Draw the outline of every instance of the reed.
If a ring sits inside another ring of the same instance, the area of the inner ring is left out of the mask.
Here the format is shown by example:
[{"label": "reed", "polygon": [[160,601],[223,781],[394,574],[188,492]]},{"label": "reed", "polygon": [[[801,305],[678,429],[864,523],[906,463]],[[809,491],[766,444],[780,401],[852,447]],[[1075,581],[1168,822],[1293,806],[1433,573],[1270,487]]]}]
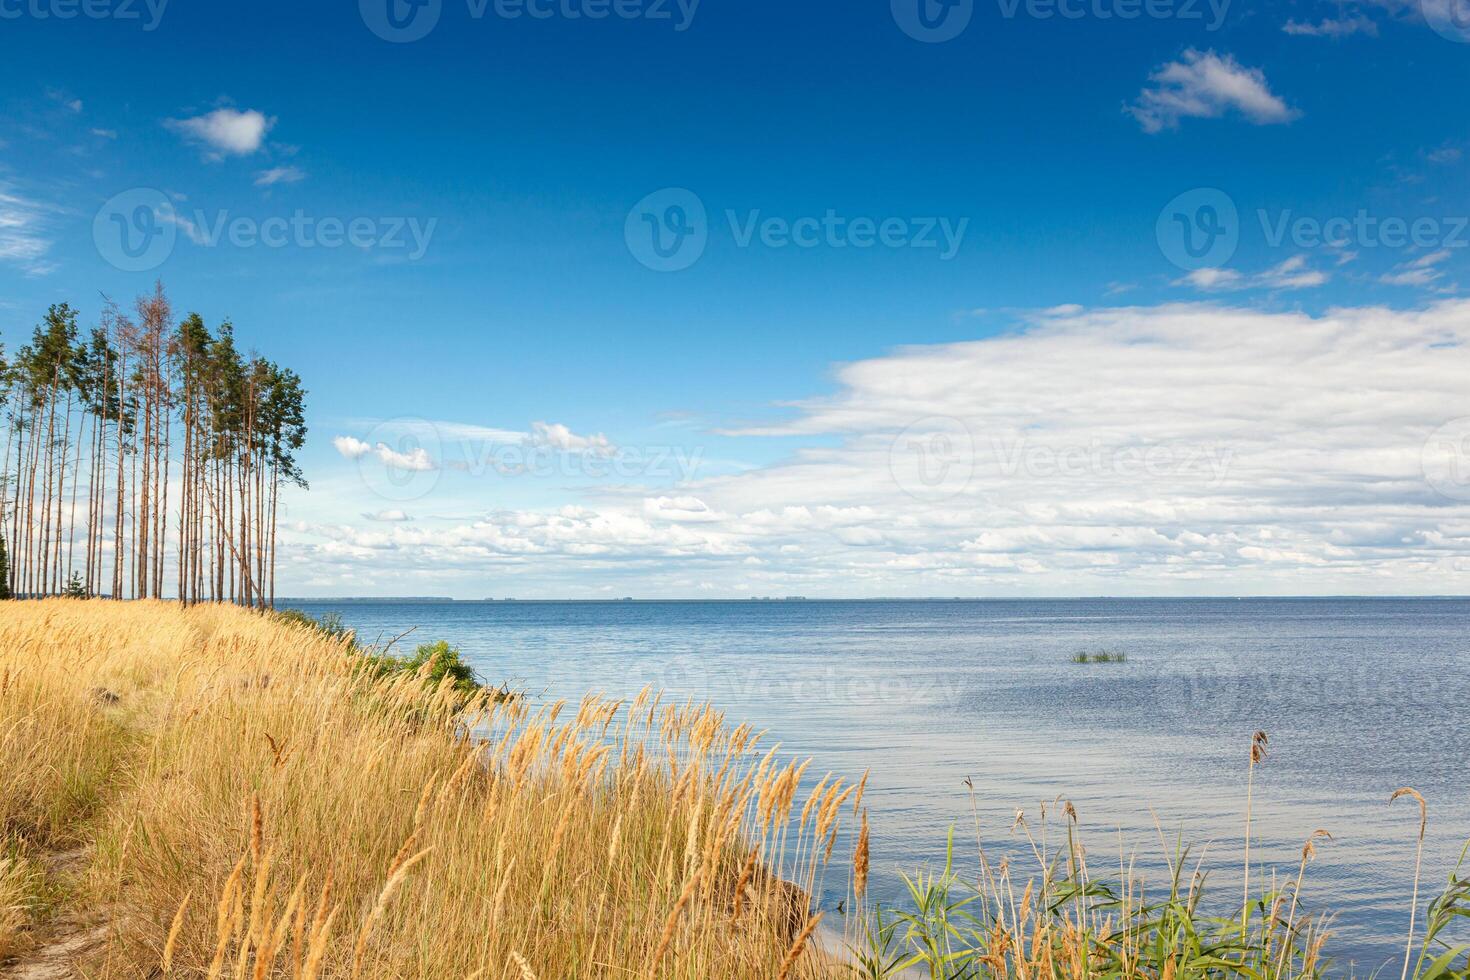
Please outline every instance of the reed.
[{"label": "reed", "polygon": [[1246,937],[1249,925],[1250,894],[1251,888],[1250,853],[1255,767],[1265,760],[1269,743],[1269,737],[1265,732],[1257,730],[1252,736],[1249,755],[1247,788],[1245,806],[1244,852],[1243,865],[1243,895],[1241,920],[1241,934],[1243,941]]},{"label": "reed", "polygon": [[1410,910],[1410,920],[1402,976],[1405,980],[1408,976],[1413,949],[1413,944],[1418,912],[1418,902],[1424,841],[1427,828],[1427,804],[1423,796],[1416,790],[1410,787],[1398,789],[1389,799],[1390,805],[1400,799],[1407,797],[1414,799],[1418,804],[1420,813],[1414,868],[1414,879]]},{"label": "reed", "polygon": [[[977,874],[963,874],[955,865],[952,833],[943,868],[904,877],[908,893],[904,902],[872,909],[855,932],[853,953],[857,974],[869,980],[921,976],[975,980],[1102,978],[1109,980],[1311,980],[1354,973],[1336,969],[1328,955],[1332,911],[1329,904],[1308,915],[1301,899],[1318,843],[1334,840],[1324,829],[1311,832],[1285,885],[1247,892],[1237,914],[1216,914],[1207,899],[1203,866],[1182,846],[1167,856],[1169,872],[1161,893],[1154,893],[1120,848],[1115,876],[1094,875],[1073,804],[1059,799],[1034,821],[1018,813],[1011,829],[1013,847],[1033,854],[1035,864],[1028,871],[1007,860],[989,861],[976,810]],[[1418,936],[1420,882],[1428,805],[1420,794],[1406,787],[1389,802],[1412,797],[1420,806],[1408,915],[1410,922],[1402,976],[1423,980],[1461,980],[1470,975],[1470,943],[1463,942],[1470,919],[1470,880],[1461,873],[1470,850],[1468,843],[1443,892],[1429,905],[1424,936]],[[1049,852],[1047,823],[1055,812],[1065,819],[1066,849]],[[1251,740],[1251,769],[1265,759],[1266,736],[1258,732]],[[1252,812],[1247,803],[1247,841]],[[1247,799],[1255,800],[1248,778]]]}]

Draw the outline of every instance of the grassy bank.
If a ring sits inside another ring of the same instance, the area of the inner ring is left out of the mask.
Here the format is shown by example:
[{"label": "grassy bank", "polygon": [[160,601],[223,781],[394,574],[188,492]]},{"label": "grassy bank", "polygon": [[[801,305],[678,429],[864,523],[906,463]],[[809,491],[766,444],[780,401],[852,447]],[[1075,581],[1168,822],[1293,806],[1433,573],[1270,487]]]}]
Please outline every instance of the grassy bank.
[{"label": "grassy bank", "polygon": [[[822,778],[705,706],[666,704],[649,692],[628,703],[596,699],[539,708],[476,685],[450,649],[433,643],[400,660],[357,647],[350,635],[309,622],[230,608],[53,600],[0,606],[0,966],[65,960],[74,977],[387,978],[882,978],[1293,978],[1331,976],[1331,891],[1313,888],[1309,865],[1325,834],[1306,835],[1299,867],[1249,879],[1272,889],[1205,895],[1203,866],[1184,852],[1172,856],[1169,880],[1144,883],[1120,854],[1093,861],[1064,800],[1010,827],[1006,847],[1030,850],[1034,863],[993,858],[984,839],[951,848],[949,864],[911,877],[906,902],[876,909],[863,893],[873,864],[861,783]],[[1470,975],[1470,958],[1451,938],[1470,918],[1470,883],[1453,876],[1442,893],[1426,884],[1404,911],[1404,975],[1429,980]],[[823,938],[807,895],[846,896],[845,943]],[[1242,820],[1250,827],[1253,777],[1269,746],[1260,734],[1242,741]],[[1421,878],[1414,838],[1425,813],[1410,789],[1395,796],[1405,815],[1405,867]]]},{"label": "grassy bank", "polygon": [[0,948],[23,959],[62,930],[96,931],[102,938],[81,954],[87,977],[362,977],[812,977],[832,974],[805,934],[814,923],[799,893],[763,871],[785,841],[805,837],[806,866],[783,874],[808,880],[819,873],[826,843],[858,794],[844,786],[822,813],[794,813],[798,766],[778,763],[749,728],[728,728],[713,710],[645,697],[624,705],[594,699],[531,712],[518,701],[465,693],[449,675],[433,686],[420,674],[390,671],[354,652],[344,639],[235,608],[57,601],[6,604],[0,616],[0,819],[5,841],[0,877]]}]

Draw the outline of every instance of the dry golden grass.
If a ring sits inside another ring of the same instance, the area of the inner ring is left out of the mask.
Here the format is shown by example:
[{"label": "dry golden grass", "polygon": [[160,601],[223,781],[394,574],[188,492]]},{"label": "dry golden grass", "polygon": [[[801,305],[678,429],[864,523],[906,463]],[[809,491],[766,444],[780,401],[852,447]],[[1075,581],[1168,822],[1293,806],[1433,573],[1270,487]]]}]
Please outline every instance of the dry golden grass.
[{"label": "dry golden grass", "polygon": [[[414,675],[371,680],[346,644],[310,629],[234,608],[50,600],[5,604],[0,628],[0,781],[16,789],[0,799],[0,827],[34,855],[84,844],[91,854],[84,876],[66,903],[109,911],[112,925],[106,946],[87,967],[95,977],[403,977],[818,977],[836,973],[809,938],[815,923],[804,894],[782,878],[811,887],[822,874],[854,787],[831,781],[803,813],[794,812],[802,765],[781,762],[748,727],[730,728],[707,706],[663,704],[650,693],[624,705],[594,698],[537,709],[484,696],[467,705],[446,685],[432,691]],[[38,925],[19,912],[7,920],[6,875],[0,870],[0,942]],[[783,866],[779,854],[798,854],[798,867]]]}]

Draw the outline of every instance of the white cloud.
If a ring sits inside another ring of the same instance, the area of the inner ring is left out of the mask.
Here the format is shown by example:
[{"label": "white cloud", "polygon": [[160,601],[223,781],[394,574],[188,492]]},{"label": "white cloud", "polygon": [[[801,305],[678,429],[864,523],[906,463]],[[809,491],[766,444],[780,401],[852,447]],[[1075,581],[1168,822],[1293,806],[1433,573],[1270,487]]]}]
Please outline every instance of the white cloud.
[{"label": "white cloud", "polygon": [[1290,20],[1283,26],[1283,31],[1291,35],[1339,38],[1359,34],[1378,36],[1378,27],[1375,21],[1363,15],[1350,15],[1336,18],[1327,18],[1315,23]]},{"label": "white cloud", "polygon": [[73,113],[78,114],[83,111],[84,105],[81,100],[59,90],[49,89],[46,94],[53,101]]},{"label": "white cloud", "polygon": [[256,110],[238,110],[231,108],[221,108],[197,117],[167,121],[166,125],[189,138],[202,143],[210,149],[210,156],[216,159],[228,155],[245,156],[255,153],[262,147],[265,136],[277,121]]},{"label": "white cloud", "polygon": [[[1023,331],[970,342],[910,348],[837,368],[835,394],[798,403],[789,420],[743,431],[747,439],[774,436],[801,448],[764,467],[649,493],[604,492],[578,506],[497,511],[458,521],[349,527],[327,521],[308,525],[300,553],[312,569],[330,576],[386,574],[384,589],[401,592],[405,581],[453,584],[514,570],[520,594],[585,594],[612,581],[622,594],[690,595],[704,582],[722,594],[885,595],[1046,594],[1440,593],[1470,591],[1470,567],[1454,564],[1470,551],[1470,502],[1441,496],[1424,476],[1425,441],[1447,421],[1465,416],[1464,378],[1470,375],[1470,301],[1451,301],[1420,309],[1338,309],[1320,317],[1198,304],[1072,311],[1038,317]],[[489,499],[491,485],[460,474],[467,490],[452,503]]]},{"label": "white cloud", "polygon": [[119,137],[116,130],[101,128],[94,128],[90,130],[91,134],[102,139],[115,140]]},{"label": "white cloud", "polygon": [[272,186],[279,183],[296,183],[305,179],[306,173],[298,167],[289,165],[276,167],[261,172],[256,176],[255,186]]},{"label": "white cloud", "polygon": [[1461,148],[1450,146],[1444,146],[1428,153],[1427,158],[1430,162],[1438,164],[1449,164],[1457,162],[1462,158],[1463,154]]},{"label": "white cloud", "polygon": [[1306,256],[1296,255],[1260,273],[1246,275],[1234,269],[1209,267],[1194,270],[1173,283],[1177,285],[1188,285],[1205,292],[1218,291],[1231,291],[1258,288],[1277,290],[1311,288],[1323,285],[1331,279],[1329,273],[1308,268]]},{"label": "white cloud", "polygon": [[676,522],[711,522],[725,520],[728,516],[714,510],[702,500],[693,496],[648,498],[644,500],[644,514],[650,518]]},{"label": "white cloud", "polygon": [[373,454],[386,468],[415,472],[427,472],[437,469],[437,464],[427,451],[419,446],[407,452],[396,450],[383,442],[369,443],[351,436],[344,435],[333,438],[334,449],[345,459],[359,461]]},{"label": "white cloud", "polygon": [[394,449],[384,443],[379,443],[371,450],[387,468],[413,472],[428,472],[437,468],[437,464],[425,449],[417,447],[406,453]]},{"label": "white cloud", "polygon": [[579,435],[565,425],[542,422],[534,422],[528,432],[448,421],[433,421],[425,419],[403,419],[380,421],[364,419],[359,423],[386,437],[410,437],[434,449],[433,453],[423,447],[402,453],[381,442],[369,443],[351,436],[340,436],[333,440],[337,451],[348,459],[360,459],[372,452],[387,466],[403,470],[424,471],[439,469],[440,463],[435,457],[443,457],[446,468],[474,473],[484,473],[491,450],[496,447],[523,447],[569,454],[588,453],[601,457],[611,457],[617,448],[604,434]]},{"label": "white cloud", "polygon": [[54,243],[49,233],[48,208],[16,192],[4,184],[0,184],[0,261],[17,265],[28,275],[44,275],[56,267],[47,257]]},{"label": "white cloud", "polygon": [[1206,267],[1199,269],[1193,270],[1176,282],[1176,284],[1188,284],[1202,290],[1207,290],[1229,288],[1236,288],[1243,278],[1238,271],[1227,268]]},{"label": "white cloud", "polygon": [[338,436],[333,439],[333,444],[339,454],[348,459],[354,460],[359,459],[372,451],[373,447],[369,444],[351,436]]},{"label": "white cloud", "polygon": [[1331,278],[1327,273],[1308,268],[1306,256],[1298,255],[1287,259],[1262,273],[1258,278],[1259,283],[1267,288],[1286,289],[1313,288],[1324,284]]},{"label": "white cloud", "polygon": [[1380,280],[1383,284],[1411,286],[1428,286],[1442,277],[1442,271],[1436,267],[1449,258],[1451,253],[1446,249],[1424,254],[1416,259],[1396,266],[1394,270],[1383,275]]},{"label": "white cloud", "polygon": [[400,509],[388,509],[362,515],[365,519],[373,522],[392,523],[398,523],[413,520],[406,512]]},{"label": "white cloud", "polygon": [[1220,56],[1213,51],[1201,52],[1192,49],[1185,52],[1180,60],[1166,64],[1150,76],[1150,85],[1144,88],[1137,101],[1126,109],[1149,134],[1177,127],[1181,119],[1190,117],[1217,118],[1234,109],[1257,125],[1288,123],[1300,114],[1271,92],[1262,70],[1242,66],[1231,55]]},{"label": "white cloud", "polygon": [[174,225],[183,232],[187,238],[196,244],[201,245],[209,244],[209,237],[194,221],[177,211],[171,202],[166,202],[154,211],[159,219]]},{"label": "white cloud", "polygon": [[527,445],[569,452],[591,451],[599,453],[610,453],[614,448],[605,435],[580,436],[574,433],[565,425],[537,421],[532,424],[532,431],[524,438]]}]

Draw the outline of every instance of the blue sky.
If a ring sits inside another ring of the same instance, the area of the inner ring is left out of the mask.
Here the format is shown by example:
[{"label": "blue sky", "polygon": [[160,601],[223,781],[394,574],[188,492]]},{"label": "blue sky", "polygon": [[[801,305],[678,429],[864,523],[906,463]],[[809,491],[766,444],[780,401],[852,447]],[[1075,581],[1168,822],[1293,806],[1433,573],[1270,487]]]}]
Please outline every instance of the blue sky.
[{"label": "blue sky", "polygon": [[[654,0],[391,4],[418,41],[384,40],[390,1],[224,5],[180,0],[0,0],[0,334],[12,348],[49,303],[67,299],[95,318],[103,293],[124,301],[161,276],[177,308],[235,322],[244,342],[301,371],[311,392],[307,473],[316,490],[291,501],[296,550],[285,584],[299,594],[646,595],[1464,591],[1470,579],[1458,428],[1426,465],[1426,440],[1469,411],[1454,382],[1463,354],[1470,32],[1454,27],[1455,3],[1265,4],[1100,0],[1062,5],[1005,0],[782,3]],[[1233,459],[1216,508],[1193,517],[1182,503],[1203,495],[1171,474],[1121,475],[1096,452],[1129,444]],[[918,423],[920,451],[988,456],[951,496],[908,492],[892,449]],[[1261,379],[1278,396],[1350,349],[1339,382],[1360,399],[1265,415],[1232,378]],[[1181,376],[1099,431],[1077,428],[1080,408],[1031,372],[1072,377],[1092,419],[1171,371],[1138,345],[1170,363],[1209,363],[1208,381]],[[1086,447],[1086,478],[1009,468],[988,435],[1014,431],[1056,453]],[[705,215],[680,271],[658,271],[637,231],[665,228],[691,200]],[[132,270],[106,238],[142,205],[173,245]],[[1331,465],[1285,472],[1264,455],[1329,428]],[[535,475],[493,471],[474,461],[494,445],[537,458]],[[1281,485],[1317,485],[1337,519],[1280,500]],[[1011,343],[1011,369],[984,382],[1010,414],[992,419],[979,386]],[[1051,498],[1093,503],[1074,515],[1030,512]],[[1376,345],[1406,359],[1389,392]],[[1181,250],[1183,229],[1220,247],[1200,257]],[[1272,340],[1291,330],[1321,337],[1321,351]],[[332,223],[358,226],[359,245],[333,244]],[[975,368],[945,381],[929,359]],[[1345,412],[1367,414],[1360,433],[1339,432]],[[255,240],[296,221],[279,248]],[[1218,397],[1182,410],[1203,383]],[[917,27],[920,2],[943,41]]]}]

